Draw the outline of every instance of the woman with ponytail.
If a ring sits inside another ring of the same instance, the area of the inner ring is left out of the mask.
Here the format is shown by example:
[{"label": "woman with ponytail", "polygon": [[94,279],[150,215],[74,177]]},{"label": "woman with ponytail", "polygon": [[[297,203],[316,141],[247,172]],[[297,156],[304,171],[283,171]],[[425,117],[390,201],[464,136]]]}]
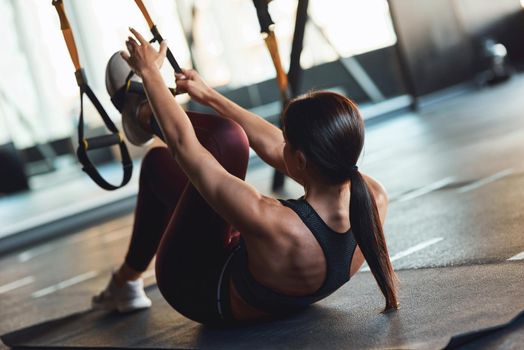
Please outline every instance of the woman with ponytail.
[{"label": "woman with ponytail", "polygon": [[[364,146],[364,123],[356,105],[348,98],[332,92],[313,92],[296,99],[288,106],[283,115],[284,135],[290,149],[303,158],[311,178],[315,181],[335,190],[332,199],[325,198],[325,214],[327,218],[333,217],[345,223],[346,217],[343,212],[350,213],[347,217],[350,228],[347,232],[355,237],[357,248],[351,266],[351,273],[363,263],[360,254],[365,258],[386,300],[385,311],[398,308],[396,285],[397,280],[391,264],[383,232],[383,225],[387,208],[387,197],[385,189],[376,181],[369,177],[360,173],[356,164]],[[310,202],[314,208],[315,198],[308,199],[308,186],[316,186],[303,179],[306,195],[302,200]],[[347,194],[349,191],[349,201],[345,202]],[[321,211],[322,204],[318,203],[318,207]],[[345,204],[349,202],[349,211]],[[295,178],[300,182],[300,175]],[[332,210],[331,215],[328,210]]]},{"label": "woman with ponytail", "polygon": [[[139,110],[137,117],[145,131],[159,130],[166,146],[150,150],[143,161],[135,219],[130,245],[122,265],[114,272],[106,289],[93,298],[93,306],[125,312],[149,307],[151,302],[144,293],[141,276],[156,254],[156,276],[159,290],[170,305],[183,315],[198,322],[210,324],[235,324],[287,314],[302,309],[328,296],[343,285],[367,262],[385,298],[385,311],[398,308],[395,273],[392,268],[383,232],[383,225],[387,209],[387,194],[377,181],[361,173],[356,165],[364,145],[364,123],[355,104],[344,96],[329,92],[313,92],[293,100],[282,114],[283,131],[234,103],[206,85],[195,71],[187,70],[176,76],[178,90],[188,93],[194,100],[214,109],[218,115],[188,114],[179,106],[164,82],[158,68],[165,56],[165,43],[158,52],[137,32],[132,30],[136,39],[130,38],[127,43],[128,52],[122,56],[142,79],[149,101],[129,110]],[[278,200],[263,195],[244,181],[250,147],[267,163],[304,186],[304,196],[298,199]]]}]

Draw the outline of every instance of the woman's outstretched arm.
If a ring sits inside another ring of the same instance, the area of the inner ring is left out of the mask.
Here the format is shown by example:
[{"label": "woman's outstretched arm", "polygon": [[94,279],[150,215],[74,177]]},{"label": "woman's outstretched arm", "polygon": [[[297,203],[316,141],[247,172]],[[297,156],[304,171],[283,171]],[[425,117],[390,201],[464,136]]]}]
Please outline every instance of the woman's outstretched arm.
[{"label": "woman's outstretched arm", "polygon": [[176,74],[177,90],[186,92],[196,101],[212,108],[220,115],[236,122],[243,128],[247,135],[251,146],[256,153],[267,163],[283,173],[286,173],[283,157],[284,138],[281,130],[264,119],[257,115],[245,109],[208,86],[195,70],[184,70],[184,74]]},{"label": "woman's outstretched arm", "polygon": [[150,105],[164,135],[168,146],[191,182],[215,211],[236,228],[245,233],[256,234],[270,234],[275,231],[274,221],[266,219],[271,216],[276,215],[281,208],[278,201],[261,195],[255,188],[227,172],[208,150],[202,146],[198,140],[192,125],[186,113],[178,104],[168,89],[155,62],[164,57],[167,47],[163,43],[158,53],[137,31],[131,30],[140,43],[131,38],[127,43],[130,55],[125,54],[122,56],[142,79]]}]

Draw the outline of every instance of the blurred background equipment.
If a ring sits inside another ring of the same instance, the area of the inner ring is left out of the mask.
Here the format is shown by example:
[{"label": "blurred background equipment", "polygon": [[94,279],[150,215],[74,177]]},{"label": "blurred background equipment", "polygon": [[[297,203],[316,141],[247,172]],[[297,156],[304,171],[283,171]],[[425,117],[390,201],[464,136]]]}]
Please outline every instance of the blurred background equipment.
[{"label": "blurred background equipment", "polygon": [[[55,163],[56,157],[56,153],[50,145],[44,140],[31,122],[26,118],[21,110],[14,102],[10,100],[9,95],[5,93],[2,86],[0,86],[0,114],[6,127],[5,131],[9,134],[9,139],[13,139],[8,125],[15,123],[24,129],[24,131],[35,141],[33,148],[38,154],[38,158],[26,162],[25,167],[25,171],[30,175],[36,175],[56,170]],[[8,107],[13,113],[8,116],[7,111]]]},{"label": "blurred background equipment", "polygon": [[28,180],[24,169],[24,165],[20,156],[12,142],[1,146],[0,147],[0,199],[3,195],[7,195],[29,190]]},{"label": "blurred background equipment", "polygon": [[486,64],[486,70],[479,75],[480,83],[492,85],[503,82],[510,78],[512,73],[512,70],[507,61],[507,48],[502,44],[490,38],[486,38],[483,43],[484,53]]},{"label": "blurred background equipment", "polygon": [[[444,0],[440,1],[428,0],[413,1],[409,0],[389,0],[393,21],[399,42],[398,47],[400,60],[403,70],[407,89],[419,105],[430,101],[437,95],[442,96],[447,93],[454,94],[464,90],[481,73],[488,69],[492,70],[495,64],[497,71],[502,67],[500,63],[495,63],[494,59],[500,62],[501,47],[495,44],[502,44],[507,50],[506,63],[522,67],[524,60],[524,41],[517,39],[524,30],[524,13],[520,1],[514,0],[484,1],[472,0]],[[492,43],[486,42],[486,38],[491,38]],[[485,61],[490,61],[488,68]]]}]

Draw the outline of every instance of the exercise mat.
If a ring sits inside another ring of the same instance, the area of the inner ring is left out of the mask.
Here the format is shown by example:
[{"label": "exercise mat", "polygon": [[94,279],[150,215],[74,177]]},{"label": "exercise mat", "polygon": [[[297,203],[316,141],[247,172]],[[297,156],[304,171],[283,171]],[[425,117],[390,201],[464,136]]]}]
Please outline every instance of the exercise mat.
[{"label": "exercise mat", "polygon": [[[232,329],[220,329],[204,326],[186,319],[170,308],[162,298],[156,286],[148,287],[147,292],[153,301],[153,307],[147,310],[124,315],[98,311],[85,311],[64,318],[46,322],[1,336],[5,344],[14,348],[112,348],[229,349],[400,349],[433,349],[445,347],[455,335],[492,327],[508,322],[524,309],[524,289],[523,264],[519,262],[457,267],[433,268],[399,271],[401,310],[386,314],[379,313],[384,302],[370,272],[360,273],[341,289],[323,301],[302,312],[280,320]],[[515,325],[501,333],[493,332],[487,337],[475,339],[475,349],[497,348],[496,344],[504,344],[506,349],[523,337],[515,337],[515,332],[522,331],[522,326]],[[459,346],[468,346],[468,340]]]},{"label": "exercise mat", "polygon": [[523,311],[509,322],[491,327],[454,336],[446,347],[445,350],[458,349],[466,350],[470,349],[472,350],[481,348],[486,349],[516,349],[521,348],[524,343],[524,311]]}]

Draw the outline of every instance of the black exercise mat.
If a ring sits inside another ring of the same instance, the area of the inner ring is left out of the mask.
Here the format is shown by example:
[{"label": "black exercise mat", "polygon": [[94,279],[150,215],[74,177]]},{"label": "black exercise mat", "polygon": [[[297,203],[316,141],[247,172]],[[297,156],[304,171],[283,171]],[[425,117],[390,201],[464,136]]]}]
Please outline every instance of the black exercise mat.
[{"label": "black exercise mat", "polygon": [[156,287],[150,287],[148,293],[153,300],[154,306],[149,310],[126,315],[88,311],[57,320],[43,323],[1,336],[4,343],[12,347],[57,348],[116,348],[237,349],[359,349],[367,348],[436,349],[445,347],[453,335],[490,327],[507,322],[524,309],[524,275],[522,263],[502,263],[504,264],[441,268],[400,271],[402,310],[384,315],[379,313],[383,301],[370,273],[360,273],[346,286],[327,299],[299,314],[275,322],[224,330],[209,328],[187,320],[171,309],[161,297]]},{"label": "black exercise mat", "polygon": [[444,350],[460,349],[464,350],[469,349],[492,349],[499,348],[508,349],[512,347],[516,349],[524,347],[524,311],[523,311],[510,321],[503,324],[454,336]]}]

